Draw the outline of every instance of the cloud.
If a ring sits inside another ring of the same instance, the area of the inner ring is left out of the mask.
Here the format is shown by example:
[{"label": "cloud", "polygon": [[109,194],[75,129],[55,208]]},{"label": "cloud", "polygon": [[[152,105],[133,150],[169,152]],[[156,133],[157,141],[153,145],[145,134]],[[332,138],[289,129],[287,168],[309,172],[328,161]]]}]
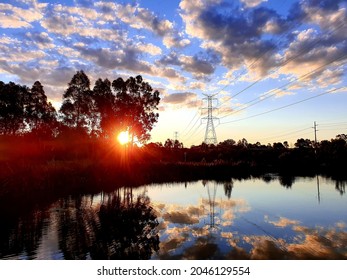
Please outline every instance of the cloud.
[{"label": "cloud", "polygon": [[162,216],[165,221],[170,221],[168,222],[179,224],[195,224],[199,222],[199,221],[197,218],[189,216],[187,213],[178,211],[171,211],[173,212],[168,212],[166,213]]},{"label": "cloud", "polygon": [[259,5],[263,2],[267,2],[269,0],[239,0],[243,3],[244,3],[245,6],[249,8],[253,8]]},{"label": "cloud", "polygon": [[95,2],[95,7],[99,8],[103,14],[102,19],[107,21],[111,21],[119,20],[132,28],[137,29],[147,30],[159,37],[162,38],[164,46],[167,48],[182,48],[190,44],[190,40],[188,38],[184,38],[183,34],[178,32],[175,28],[174,23],[166,19],[162,19],[157,15],[149,10],[138,5],[133,5],[129,4],[123,5],[115,3],[106,2]]},{"label": "cloud", "polygon": [[[269,223],[275,225],[276,227],[280,227],[282,228],[286,227],[300,224],[300,222],[296,220],[291,220],[284,217],[279,217],[281,218],[277,221],[270,221],[268,220]],[[265,220],[269,219],[267,218],[269,217],[265,217]]]},{"label": "cloud", "polygon": [[10,4],[6,4],[0,3],[0,12],[1,10],[5,18],[6,17],[10,17],[20,19],[20,21],[24,21],[30,23],[36,21],[37,21],[43,18],[43,13],[42,15],[41,8],[45,6],[36,6],[36,8],[31,8],[25,9],[14,6]]},{"label": "cloud", "polygon": [[[266,77],[271,71],[280,68],[280,73],[287,75],[297,75],[321,65],[335,58],[339,61],[345,60],[342,55],[347,53],[346,34],[343,30],[343,24],[347,21],[346,7],[342,6],[342,1],[303,1],[299,3],[294,3],[288,17],[284,17],[273,10],[259,5],[263,0],[243,0],[248,9],[242,11],[239,6],[230,4],[225,1],[194,1],[182,0],[180,6],[180,14],[184,22],[187,34],[201,41],[201,47],[211,49],[220,55],[222,65],[228,68],[230,73],[244,69],[242,80],[251,81]],[[315,24],[314,29],[310,30],[294,31],[299,23],[306,24]],[[307,80],[314,80],[323,73],[319,72],[314,76],[308,77]],[[219,83],[226,84],[225,80]]]},{"label": "cloud", "polygon": [[44,49],[48,48],[49,49],[54,47],[55,46],[53,43],[53,39],[50,38],[48,33],[44,32],[39,33],[37,32],[34,33],[28,32],[27,31],[26,36],[32,43],[33,43],[37,45],[39,49]]},{"label": "cloud", "polygon": [[23,20],[19,17],[14,15],[8,15],[2,12],[0,12],[0,27],[5,28],[28,28],[32,26],[27,22]]},{"label": "cloud", "polygon": [[148,54],[155,55],[160,55],[162,52],[161,48],[158,47],[150,43],[148,44],[141,44],[137,45],[137,49],[141,52],[150,53]]},{"label": "cloud", "polygon": [[214,73],[216,65],[219,61],[218,56],[211,52],[206,52],[204,55],[203,53],[192,56],[183,55],[179,55],[175,52],[172,52],[167,55],[164,55],[161,59],[157,60],[157,64],[165,66],[169,65],[178,66],[183,70],[192,74],[196,79],[200,79],[208,76]]},{"label": "cloud", "polygon": [[184,105],[188,107],[195,107],[197,99],[197,95],[196,93],[188,92],[183,92],[181,93],[173,93],[168,95],[163,98],[163,103],[173,105],[180,105],[180,106]]},{"label": "cloud", "polygon": [[312,71],[312,74],[304,77],[303,81],[312,81],[316,79],[322,85],[329,83],[338,84],[342,79],[343,71],[339,64],[343,63],[346,59],[347,53],[347,36],[345,36],[345,40],[339,43],[339,39],[334,36],[334,34],[322,34],[312,29],[307,29],[297,33],[294,39],[285,51],[283,57],[284,65],[279,71],[279,73],[293,75],[297,77],[303,76]]},{"label": "cloud", "polygon": [[223,2],[219,3],[211,2],[196,1],[194,5],[186,3],[189,1],[185,0],[181,2],[181,16],[186,26],[186,32],[190,35],[203,41],[202,47],[212,49],[221,56],[223,65],[230,69],[237,69],[245,64],[248,65],[253,61],[257,59],[257,64],[253,66],[252,70],[263,77],[267,72],[276,62],[274,58],[274,54],[277,48],[275,44],[263,38],[264,34],[279,33],[287,29],[287,25],[286,20],[279,15],[273,10],[265,8],[257,8],[242,13],[236,8]]},{"label": "cloud", "polygon": [[217,244],[211,242],[209,238],[198,238],[193,246],[189,247],[184,251],[183,256],[184,259],[193,260],[202,260],[215,259],[217,255],[219,255],[220,254],[219,249]]}]

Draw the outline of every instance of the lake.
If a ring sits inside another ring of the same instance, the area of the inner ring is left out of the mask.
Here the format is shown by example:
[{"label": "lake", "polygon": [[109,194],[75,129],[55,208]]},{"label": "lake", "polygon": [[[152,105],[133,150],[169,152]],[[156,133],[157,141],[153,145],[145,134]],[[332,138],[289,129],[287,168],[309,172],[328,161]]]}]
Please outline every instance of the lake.
[{"label": "lake", "polygon": [[184,182],[146,185],[134,188],[121,188],[109,193],[85,194],[63,197],[45,206],[36,205],[29,213],[14,215],[8,214],[3,222],[0,238],[0,259],[7,259],[347,259],[347,197],[345,193],[346,181],[338,181],[320,176],[314,177],[280,177],[271,173],[261,178],[233,179],[224,182],[206,181]]}]

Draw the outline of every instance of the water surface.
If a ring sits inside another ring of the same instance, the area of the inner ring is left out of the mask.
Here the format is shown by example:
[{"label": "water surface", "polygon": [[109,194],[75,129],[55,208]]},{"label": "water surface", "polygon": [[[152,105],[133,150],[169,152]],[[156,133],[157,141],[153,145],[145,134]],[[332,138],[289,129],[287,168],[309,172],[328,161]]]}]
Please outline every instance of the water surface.
[{"label": "water surface", "polygon": [[286,178],[269,175],[262,178],[253,178],[245,180],[231,179],[227,182],[203,181],[147,185],[135,188],[122,188],[110,193],[101,193],[97,195],[85,195],[72,196],[59,199],[47,207],[37,208],[33,212],[17,217],[9,218],[4,224],[1,235],[0,257],[4,259],[347,259],[347,197],[345,193],[346,182],[333,180],[321,177],[307,178]]}]

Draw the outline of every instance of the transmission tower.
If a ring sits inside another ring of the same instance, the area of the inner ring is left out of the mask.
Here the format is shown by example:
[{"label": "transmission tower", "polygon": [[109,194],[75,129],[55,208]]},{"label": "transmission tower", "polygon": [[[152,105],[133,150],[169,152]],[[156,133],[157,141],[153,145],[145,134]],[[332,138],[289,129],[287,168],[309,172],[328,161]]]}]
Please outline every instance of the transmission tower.
[{"label": "transmission tower", "polygon": [[214,121],[219,119],[215,117],[213,117],[213,110],[217,108],[213,106],[213,101],[217,101],[217,99],[212,97],[215,95],[209,95],[203,94],[207,97],[206,98],[202,99],[207,101],[207,108],[201,108],[203,109],[207,109],[207,116],[201,119],[203,120],[207,120],[206,127],[204,142],[204,143],[209,144],[217,144],[217,139],[214,125]]}]

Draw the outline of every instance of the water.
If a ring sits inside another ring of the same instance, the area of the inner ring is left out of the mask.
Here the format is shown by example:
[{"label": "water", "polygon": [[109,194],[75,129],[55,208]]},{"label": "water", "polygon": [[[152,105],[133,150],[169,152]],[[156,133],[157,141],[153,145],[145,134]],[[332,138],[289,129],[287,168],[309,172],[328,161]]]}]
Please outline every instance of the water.
[{"label": "water", "polygon": [[148,185],[135,188],[122,188],[110,193],[101,193],[97,195],[81,195],[62,198],[46,206],[36,207],[30,213],[13,215],[3,222],[0,238],[0,258],[5,259],[347,259],[347,199],[344,181],[336,181],[322,177],[306,178],[286,178],[269,175],[262,178],[253,178],[245,180],[232,179],[226,182],[204,181]]}]

